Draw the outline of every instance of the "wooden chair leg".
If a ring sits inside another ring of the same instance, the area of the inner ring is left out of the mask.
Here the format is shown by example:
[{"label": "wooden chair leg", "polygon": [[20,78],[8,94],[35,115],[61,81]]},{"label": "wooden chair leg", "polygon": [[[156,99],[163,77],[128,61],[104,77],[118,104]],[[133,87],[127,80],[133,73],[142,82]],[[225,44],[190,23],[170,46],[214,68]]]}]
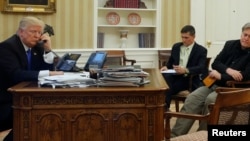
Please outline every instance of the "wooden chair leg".
[{"label": "wooden chair leg", "polygon": [[165,120],[165,128],[164,126],[165,130],[165,141],[170,141],[171,134],[170,123],[171,116],[169,116],[166,114],[164,114],[165,118],[164,116]]},{"label": "wooden chair leg", "polygon": [[175,106],[176,112],[179,112],[179,100],[176,99],[175,102]]}]

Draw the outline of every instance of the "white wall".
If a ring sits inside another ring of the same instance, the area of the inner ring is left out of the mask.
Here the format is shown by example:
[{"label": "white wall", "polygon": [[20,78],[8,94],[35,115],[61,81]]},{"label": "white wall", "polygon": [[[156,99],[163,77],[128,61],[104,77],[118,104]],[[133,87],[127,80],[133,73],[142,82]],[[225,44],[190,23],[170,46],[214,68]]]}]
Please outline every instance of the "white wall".
[{"label": "white wall", "polygon": [[205,13],[206,15],[205,10],[206,10],[205,7],[205,0],[191,0],[191,9],[190,7],[191,11],[190,13],[191,15],[191,20],[190,20],[192,25],[195,27],[196,31],[196,42],[204,46],[206,46],[206,43],[205,38],[206,40],[205,34],[206,36],[205,32],[205,28],[206,18]]},{"label": "white wall", "polygon": [[[196,42],[204,46],[205,46],[206,43],[205,38],[205,22],[206,24],[205,17],[205,0],[191,0],[191,24],[195,26],[196,30]],[[127,58],[136,59],[138,63],[135,64],[140,65],[141,65],[142,68],[158,68],[158,51],[156,50],[126,50],[126,52]],[[82,57],[79,60],[77,65],[82,68],[85,64],[88,58],[88,57],[93,50],[84,50]],[[60,56],[69,51],[67,50],[58,50],[57,52]],[[70,52],[75,53],[79,52],[79,50],[73,51],[74,50],[70,50]]]}]

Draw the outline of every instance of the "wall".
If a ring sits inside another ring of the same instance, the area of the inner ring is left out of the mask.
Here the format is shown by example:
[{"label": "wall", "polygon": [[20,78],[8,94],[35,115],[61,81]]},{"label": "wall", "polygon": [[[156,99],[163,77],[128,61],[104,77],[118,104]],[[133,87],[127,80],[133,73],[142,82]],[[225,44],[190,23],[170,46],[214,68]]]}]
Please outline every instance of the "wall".
[{"label": "wall", "polygon": [[93,23],[92,25],[93,17],[93,4],[92,0],[76,0],[72,1],[68,0],[56,0],[56,7],[57,11],[53,14],[43,14],[21,13],[9,13],[5,14],[1,13],[0,16],[0,21],[4,21],[4,24],[0,24],[0,41],[1,41],[10,36],[16,31],[18,25],[18,21],[24,16],[30,15],[38,17],[45,21],[49,25],[53,26],[55,34],[52,38],[53,42],[53,48],[60,49],[66,49],[71,48],[69,49],[93,48],[92,40],[93,34],[92,28],[93,30]]},{"label": "wall", "polygon": [[[61,55],[65,52],[77,52],[81,51],[88,52],[82,55],[84,56],[78,61],[81,65],[85,63],[90,52],[93,51],[93,0],[56,0],[56,7],[57,11],[53,14],[43,14],[21,13],[0,13],[0,21],[5,24],[0,24],[0,41],[4,40],[13,34],[17,30],[18,22],[23,16],[32,15],[40,18],[50,25],[54,28],[55,36],[52,36],[52,41],[53,49]],[[161,41],[161,48],[170,48],[174,42],[180,41],[180,30],[183,25],[190,23],[190,0],[162,0],[161,25],[162,30],[161,31],[162,40]],[[154,51],[126,51],[127,56],[130,58],[136,59],[139,65],[146,68],[158,68],[158,55],[156,49],[151,49]]]}]

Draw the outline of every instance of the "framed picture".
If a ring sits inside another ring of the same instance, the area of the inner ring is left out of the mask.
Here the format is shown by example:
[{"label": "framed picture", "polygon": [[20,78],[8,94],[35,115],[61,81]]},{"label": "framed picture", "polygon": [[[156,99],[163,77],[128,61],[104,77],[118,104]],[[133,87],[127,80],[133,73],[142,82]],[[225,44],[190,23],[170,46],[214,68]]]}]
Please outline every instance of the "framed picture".
[{"label": "framed picture", "polygon": [[1,0],[2,2],[3,7],[2,8],[2,12],[22,12],[29,13],[27,12],[36,13],[52,13],[56,12],[56,0]]}]

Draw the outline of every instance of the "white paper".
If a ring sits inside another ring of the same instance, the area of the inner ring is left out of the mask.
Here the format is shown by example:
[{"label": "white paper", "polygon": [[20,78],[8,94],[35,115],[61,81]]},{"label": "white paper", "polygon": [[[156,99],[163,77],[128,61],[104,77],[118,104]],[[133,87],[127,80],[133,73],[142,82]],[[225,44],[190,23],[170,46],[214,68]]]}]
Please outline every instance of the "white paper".
[{"label": "white paper", "polygon": [[65,75],[59,75],[43,77],[44,78],[39,79],[39,84],[42,85],[50,85],[54,87],[58,86],[63,87],[63,86],[74,87],[85,87],[89,84],[91,84],[95,83],[96,80],[88,77],[87,74],[79,73],[73,73],[67,72],[63,74]]},{"label": "white paper", "polygon": [[161,73],[175,73],[177,72],[173,69],[167,69],[169,70],[161,71]]}]

